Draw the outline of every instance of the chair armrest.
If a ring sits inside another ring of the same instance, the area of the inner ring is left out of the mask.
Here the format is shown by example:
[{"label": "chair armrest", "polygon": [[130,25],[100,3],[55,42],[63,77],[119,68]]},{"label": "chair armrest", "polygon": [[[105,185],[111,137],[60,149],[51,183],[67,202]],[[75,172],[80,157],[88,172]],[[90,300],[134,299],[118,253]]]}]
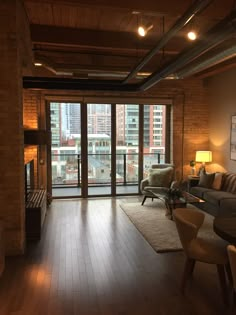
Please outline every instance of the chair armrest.
[{"label": "chair armrest", "polygon": [[145,188],[145,192],[148,193],[152,194],[153,193],[158,194],[156,195],[164,196],[168,194],[169,190],[169,188],[165,187],[149,186]]},{"label": "chair armrest", "polygon": [[140,185],[140,191],[143,192],[145,187],[148,186],[149,186],[149,182],[148,178],[144,178],[146,179],[141,180]]},{"label": "chair armrest", "polygon": [[170,187],[170,189],[175,189],[179,188],[179,184],[178,181],[172,181]]}]

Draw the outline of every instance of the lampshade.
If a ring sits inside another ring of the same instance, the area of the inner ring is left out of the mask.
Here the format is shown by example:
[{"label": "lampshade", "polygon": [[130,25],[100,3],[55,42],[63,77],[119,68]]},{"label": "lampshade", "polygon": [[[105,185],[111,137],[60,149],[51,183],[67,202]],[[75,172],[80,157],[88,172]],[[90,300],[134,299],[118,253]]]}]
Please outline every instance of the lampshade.
[{"label": "lampshade", "polygon": [[212,151],[196,151],[196,159],[195,157],[196,162],[201,162],[203,163],[208,162],[212,162]]}]

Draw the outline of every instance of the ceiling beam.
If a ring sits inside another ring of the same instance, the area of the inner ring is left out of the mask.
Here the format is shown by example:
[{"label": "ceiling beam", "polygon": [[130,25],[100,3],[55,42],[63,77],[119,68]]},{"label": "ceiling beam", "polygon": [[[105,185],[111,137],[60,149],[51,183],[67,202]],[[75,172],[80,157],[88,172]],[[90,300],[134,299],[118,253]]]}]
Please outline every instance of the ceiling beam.
[{"label": "ceiling beam", "polygon": [[[92,30],[50,26],[33,24],[30,28],[31,34],[31,39],[34,44],[52,46],[59,45],[57,46],[72,47],[80,47],[84,49],[93,47],[100,50],[106,49],[132,51],[138,53],[142,51],[148,51],[153,48],[157,40],[155,37],[150,37],[142,38],[137,36],[136,32],[121,32]],[[165,52],[168,54],[177,54],[181,48],[186,46],[186,39],[180,36],[178,36],[166,45]]]},{"label": "ceiling beam", "polygon": [[236,57],[235,57],[231,59],[219,64],[213,66],[194,75],[196,77],[202,79],[210,77],[214,75],[216,75],[226,71],[232,69],[236,67]]},{"label": "ceiling beam", "polygon": [[[114,0],[52,0],[24,0],[25,4],[30,3],[60,5],[88,6],[93,7],[115,9],[122,9],[130,11],[136,11],[143,12],[156,15],[167,15],[178,16],[182,14],[191,4],[193,0],[178,0],[178,5],[176,5],[175,1],[163,1],[151,0],[147,1],[139,0],[118,0],[120,1]],[[215,0],[203,14],[204,15],[213,18],[219,19],[223,17],[231,11],[235,2],[234,0]]]},{"label": "ceiling beam", "polygon": [[135,92],[139,91],[139,86],[136,84],[122,84],[122,80],[116,80],[114,83],[110,80],[103,80],[99,81],[90,79],[91,80],[78,79],[60,78],[38,77],[23,77],[23,88],[29,88],[33,89],[36,88],[53,90],[51,89],[62,90],[75,90],[110,91],[118,91]]},{"label": "ceiling beam", "polygon": [[61,27],[57,27],[41,25],[34,25],[36,24],[30,26],[32,43],[52,45],[77,46],[100,47],[109,48],[139,49],[150,49],[154,45],[155,41],[148,39],[143,39],[139,38],[135,32],[122,32],[90,30],[86,29],[80,29]]},{"label": "ceiling beam", "polygon": [[[70,53],[59,53],[53,52],[35,51],[35,61],[40,62],[44,65],[50,66],[59,71],[60,70],[66,71],[67,70],[96,69],[108,71],[109,69],[113,71],[118,71],[119,69],[123,71],[130,71],[135,64],[140,61],[140,57],[136,56],[119,56],[109,55],[95,54],[89,54],[89,55],[77,53],[75,56]],[[156,55],[142,70],[146,72],[151,72],[157,65],[163,63],[163,57],[160,55]],[[167,62],[171,57],[166,55],[164,61]]]}]

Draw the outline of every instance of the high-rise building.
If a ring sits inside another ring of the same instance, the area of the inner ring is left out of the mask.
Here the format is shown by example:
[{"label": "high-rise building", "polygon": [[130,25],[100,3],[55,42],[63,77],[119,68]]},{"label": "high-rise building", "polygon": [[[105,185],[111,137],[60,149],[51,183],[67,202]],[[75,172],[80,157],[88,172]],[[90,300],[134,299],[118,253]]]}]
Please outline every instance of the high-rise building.
[{"label": "high-rise building", "polygon": [[125,108],[125,141],[127,146],[138,146],[139,142],[139,107],[140,106],[132,104],[134,105],[126,105]]},{"label": "high-rise building", "polygon": [[67,138],[69,138],[71,134],[80,134],[81,132],[81,115],[80,104],[78,103],[60,103],[62,104],[57,106],[61,106],[61,125],[63,138],[69,139]]},{"label": "high-rise building", "polygon": [[61,123],[60,119],[61,115],[61,109],[58,103],[55,103],[51,102],[50,105],[51,126],[51,143],[52,147],[59,147],[61,144]]},{"label": "high-rise building", "polygon": [[87,110],[88,116],[88,134],[105,134],[110,136],[111,134],[111,105],[109,104],[88,104]]}]

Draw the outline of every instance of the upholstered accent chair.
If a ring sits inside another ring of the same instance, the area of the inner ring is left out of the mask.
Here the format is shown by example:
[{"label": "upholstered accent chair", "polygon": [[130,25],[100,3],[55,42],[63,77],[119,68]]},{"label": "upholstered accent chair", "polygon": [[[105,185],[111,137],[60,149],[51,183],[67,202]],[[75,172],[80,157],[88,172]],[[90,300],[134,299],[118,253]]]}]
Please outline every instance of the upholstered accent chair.
[{"label": "upholstered accent chair", "polygon": [[229,258],[230,265],[232,276],[231,292],[231,310],[233,311],[234,307],[235,309],[236,299],[236,247],[233,245],[228,245],[227,248],[227,250]]},{"label": "upholstered accent chair", "polygon": [[229,262],[227,252],[227,243],[219,238],[219,239],[202,238],[197,235],[200,228],[204,222],[205,214],[199,210],[191,208],[178,208],[174,210],[174,219],[182,246],[186,256],[186,261],[183,276],[181,288],[183,294],[186,286],[186,282],[193,272],[196,261],[202,262],[210,264],[215,264],[217,268],[223,300],[226,305],[228,300],[226,280],[225,273],[225,269],[227,272],[230,279],[230,273]]},{"label": "upholstered accent chair", "polygon": [[144,197],[142,202],[142,206],[147,198],[155,198],[155,197],[152,193],[152,191],[156,193],[157,195],[162,196],[167,194],[170,188],[174,188],[174,185],[175,187],[177,183],[178,182],[174,181],[175,175],[175,169],[173,164],[153,164],[150,169],[149,172],[149,176],[141,181],[140,186],[140,190]]}]

